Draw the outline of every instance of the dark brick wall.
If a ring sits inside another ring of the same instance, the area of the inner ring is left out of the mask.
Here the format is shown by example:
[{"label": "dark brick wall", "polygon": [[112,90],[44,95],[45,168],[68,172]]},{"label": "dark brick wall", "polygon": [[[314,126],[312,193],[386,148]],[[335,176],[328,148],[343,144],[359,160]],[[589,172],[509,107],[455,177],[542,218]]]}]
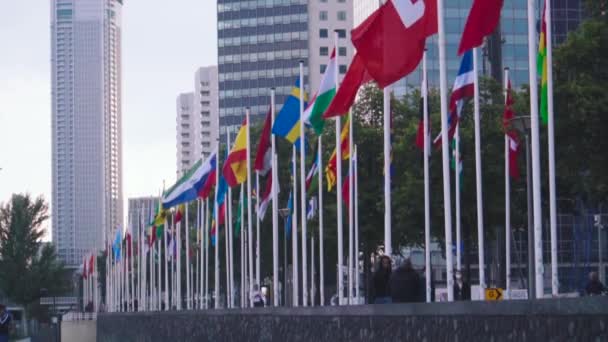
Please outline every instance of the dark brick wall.
[{"label": "dark brick wall", "polygon": [[271,308],[244,310],[220,310],[158,313],[106,314],[98,316],[98,342],[151,341],[315,341],[546,341],[608,341],[608,298],[594,298],[564,299],[491,303],[483,302],[463,303],[403,304],[315,308]]}]

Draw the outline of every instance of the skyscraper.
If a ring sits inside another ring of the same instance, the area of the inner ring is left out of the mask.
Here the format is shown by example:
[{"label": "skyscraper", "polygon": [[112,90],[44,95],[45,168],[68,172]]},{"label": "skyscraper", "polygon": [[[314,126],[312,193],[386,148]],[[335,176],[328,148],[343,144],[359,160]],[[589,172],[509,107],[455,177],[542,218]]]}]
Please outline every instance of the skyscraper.
[{"label": "skyscraper", "polygon": [[197,125],[198,129],[197,133],[199,138],[199,157],[204,159],[209,156],[217,144],[219,125],[218,90],[218,70],[217,66],[210,66],[208,67],[202,67],[198,69],[195,75],[194,106],[194,112],[198,120]]},{"label": "skyscraper", "polygon": [[352,57],[353,49],[350,39],[350,30],[353,25],[353,8],[351,0],[272,0],[268,1],[248,0],[239,1],[227,0],[218,0],[218,37],[220,134],[224,136],[227,127],[232,127],[233,133],[241,123],[247,106],[251,107],[252,121],[266,114],[269,108],[269,89],[273,86],[276,90],[276,102],[279,109],[292,88],[299,74],[299,61],[304,60],[304,79],[305,89],[310,93],[316,91],[334,44],[334,29],[339,31],[339,47],[338,56],[340,72],[343,74]]},{"label": "skyscraper", "polygon": [[69,266],[75,266],[81,263],[83,255],[93,249],[100,249],[115,227],[122,225],[122,204],[121,79],[121,32],[122,0],[51,0],[52,125],[52,237],[61,260]]},{"label": "skyscraper", "polygon": [[186,172],[195,164],[197,159],[200,158],[200,147],[196,138],[197,132],[196,125],[201,123],[194,114],[194,93],[183,93],[178,96],[176,101],[177,117],[176,137],[177,147],[176,165],[177,175],[179,177]]}]

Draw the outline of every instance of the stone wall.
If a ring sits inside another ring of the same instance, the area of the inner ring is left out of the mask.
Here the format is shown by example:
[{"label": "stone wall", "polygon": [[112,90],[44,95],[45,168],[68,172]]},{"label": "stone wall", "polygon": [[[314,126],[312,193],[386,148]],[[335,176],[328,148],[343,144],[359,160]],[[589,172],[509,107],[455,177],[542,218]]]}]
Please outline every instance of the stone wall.
[{"label": "stone wall", "polygon": [[308,308],[273,308],[170,312],[162,313],[131,313],[105,314],[98,317],[98,342],[147,341],[315,341],[550,341],[608,341],[608,298],[602,297],[568,299],[550,299],[531,301],[437,303],[374,305],[343,307]]}]

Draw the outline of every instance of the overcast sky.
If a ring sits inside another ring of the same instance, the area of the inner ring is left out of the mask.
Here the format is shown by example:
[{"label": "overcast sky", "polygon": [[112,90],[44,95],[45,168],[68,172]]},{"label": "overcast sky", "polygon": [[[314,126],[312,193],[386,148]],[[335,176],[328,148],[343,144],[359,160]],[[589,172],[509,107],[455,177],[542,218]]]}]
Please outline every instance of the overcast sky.
[{"label": "overcast sky", "polygon": [[[123,9],[123,188],[125,207],[128,197],[158,194],[165,179],[169,185],[175,180],[175,131],[176,119],[175,100],[178,93],[192,91],[194,86],[194,72],[198,67],[217,64],[216,27],[216,0],[126,0]],[[35,196],[42,195],[50,202],[51,192],[51,147],[50,0],[20,0],[16,1],[3,1],[0,13],[0,169],[0,202],[6,202],[12,193],[30,193]]]}]

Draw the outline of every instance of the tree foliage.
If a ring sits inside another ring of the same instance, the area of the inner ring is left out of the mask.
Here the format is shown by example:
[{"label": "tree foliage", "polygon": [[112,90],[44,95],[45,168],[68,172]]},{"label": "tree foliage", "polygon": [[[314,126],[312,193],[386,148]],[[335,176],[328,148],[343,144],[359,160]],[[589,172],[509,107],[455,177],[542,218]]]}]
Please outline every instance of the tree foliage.
[{"label": "tree foliage", "polygon": [[30,195],[14,194],[9,202],[0,207],[0,276],[0,290],[11,300],[19,304],[27,305],[40,298],[42,288],[46,288],[49,294],[61,294],[69,287],[69,276],[63,265],[57,260],[57,256],[53,246],[40,242],[44,234],[43,225],[48,218],[48,206],[42,197],[32,199]]}]

